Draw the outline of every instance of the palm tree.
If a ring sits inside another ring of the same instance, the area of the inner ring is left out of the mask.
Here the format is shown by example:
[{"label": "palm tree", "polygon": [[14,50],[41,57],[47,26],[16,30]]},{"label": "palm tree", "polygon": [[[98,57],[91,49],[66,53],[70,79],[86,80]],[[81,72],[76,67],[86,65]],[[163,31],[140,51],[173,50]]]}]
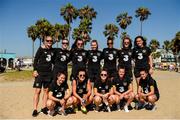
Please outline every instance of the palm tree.
[{"label": "palm tree", "polygon": [[135,11],[136,13],[135,17],[140,17],[141,27],[140,34],[142,37],[142,24],[144,20],[148,19],[148,16],[151,15],[150,11],[147,9],[149,8],[141,7],[139,8]]},{"label": "palm tree", "polygon": [[49,35],[48,31],[49,33],[49,28],[50,30],[52,26],[49,21],[44,18],[43,18],[39,20],[36,20],[38,21],[34,24],[37,26],[38,33],[38,37],[40,41],[40,47],[41,45],[41,40],[42,42],[44,38],[48,33]]},{"label": "palm tree", "polygon": [[70,40],[70,33],[71,25],[70,25],[73,21],[73,20],[77,18],[78,14],[78,11],[72,4],[68,3],[68,4],[60,9],[60,15],[63,16],[64,19],[70,27],[69,28],[69,42]]},{"label": "palm tree", "polygon": [[61,28],[61,25],[58,23],[56,23],[54,27],[55,29],[55,33],[54,38],[58,49],[58,42],[60,42],[61,36],[60,32]]},{"label": "palm tree", "polygon": [[97,12],[93,9],[95,8],[90,8],[88,5],[78,10],[79,16],[79,17],[81,20],[86,19],[90,20],[91,22],[93,18],[96,18]]},{"label": "palm tree", "polygon": [[154,39],[152,39],[149,44],[149,46],[153,52],[156,52],[156,49],[159,48],[160,44],[158,40]]},{"label": "palm tree", "polygon": [[119,28],[114,24],[106,24],[105,27],[105,31],[103,32],[105,36],[106,37],[114,40],[114,38],[118,36],[118,34]]},{"label": "palm tree", "polygon": [[171,44],[172,42],[172,49],[173,53],[176,57],[176,63],[177,61],[176,65],[179,61],[180,63],[179,59],[180,55],[180,31],[178,32],[177,32],[175,37],[173,38]]},{"label": "palm tree", "polygon": [[165,51],[168,52],[171,48],[171,42],[167,40],[164,41],[163,49],[167,50]]},{"label": "palm tree", "polygon": [[32,39],[32,63],[34,59],[34,43],[38,36],[38,33],[37,26],[33,25],[29,27],[28,26],[27,31],[28,37]]},{"label": "palm tree", "polygon": [[128,16],[128,13],[127,12],[119,14],[116,18],[117,23],[119,23],[120,29],[121,27],[124,31],[127,27],[127,26],[131,24],[132,16]]}]

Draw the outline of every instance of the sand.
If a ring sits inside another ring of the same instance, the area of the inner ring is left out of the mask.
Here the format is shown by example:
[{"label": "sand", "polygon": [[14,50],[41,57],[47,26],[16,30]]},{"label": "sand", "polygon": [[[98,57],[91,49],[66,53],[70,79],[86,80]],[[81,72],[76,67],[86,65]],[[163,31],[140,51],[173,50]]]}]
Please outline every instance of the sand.
[{"label": "sand", "polygon": [[[35,119],[89,119],[104,119],[102,120],[109,119],[180,119],[180,73],[175,72],[161,71],[154,71],[153,77],[156,79],[160,92],[160,98],[158,102],[157,103],[157,110],[155,111],[148,111],[144,109],[142,110],[132,110],[128,113],[125,113],[123,110],[119,112],[115,111],[111,112],[112,113],[102,112],[95,113],[94,111],[87,113],[87,115],[83,114],[79,111],[79,112],[75,114],[71,114],[67,116],[57,115],[53,117],[53,118],[43,114],[39,114]],[[1,82],[2,77],[1,79],[0,77],[0,119],[34,119],[31,115],[33,110],[32,105],[32,100],[34,91],[32,87],[33,81],[33,80],[24,81],[20,82]],[[41,108],[41,101],[39,105],[39,111]]]}]

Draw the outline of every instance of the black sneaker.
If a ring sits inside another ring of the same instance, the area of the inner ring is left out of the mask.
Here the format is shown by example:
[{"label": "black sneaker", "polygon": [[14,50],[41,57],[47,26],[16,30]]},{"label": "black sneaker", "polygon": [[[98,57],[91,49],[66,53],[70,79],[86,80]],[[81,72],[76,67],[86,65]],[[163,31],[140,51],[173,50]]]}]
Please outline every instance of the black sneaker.
[{"label": "black sneaker", "polygon": [[46,115],[48,114],[48,108],[46,107],[44,108],[43,109],[42,107],[41,112]]},{"label": "black sneaker", "polygon": [[34,110],[32,114],[33,117],[36,117],[38,114],[37,110]]}]

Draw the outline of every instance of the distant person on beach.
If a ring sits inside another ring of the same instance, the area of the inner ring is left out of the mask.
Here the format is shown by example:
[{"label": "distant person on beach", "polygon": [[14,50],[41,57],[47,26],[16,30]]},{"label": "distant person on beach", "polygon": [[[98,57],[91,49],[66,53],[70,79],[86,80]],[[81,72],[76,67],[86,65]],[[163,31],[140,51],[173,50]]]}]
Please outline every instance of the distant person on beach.
[{"label": "distant person on beach", "polygon": [[102,58],[102,52],[98,50],[98,44],[97,40],[92,40],[91,43],[91,50],[88,51],[88,66],[87,64],[88,68],[88,76],[92,84],[94,85],[94,82],[98,79],[100,72],[101,67],[100,63]]},{"label": "distant person on beach", "polygon": [[118,56],[119,54],[119,60],[118,58],[119,65],[117,66],[124,66],[125,68],[126,77],[127,76],[129,76],[132,82],[133,78],[132,69],[132,48],[131,50],[132,44],[131,39],[129,37],[125,37],[122,42],[122,48],[123,49],[119,50]]},{"label": "distant person on beach", "polygon": [[88,113],[87,112],[86,106],[92,103],[93,99],[92,95],[91,97],[92,91],[92,89],[90,81],[88,78],[85,68],[84,70],[83,68],[78,70],[76,79],[73,80],[72,85],[72,89],[73,97],[72,95],[73,100],[74,110],[76,112],[78,108],[79,107],[80,107],[82,112],[84,113]]},{"label": "distant person on beach", "polygon": [[104,64],[103,68],[107,69],[108,71],[109,77],[111,81],[117,74],[117,62],[116,62],[118,57],[118,53],[117,48],[116,50],[113,46],[113,39],[109,38],[108,37],[107,44],[108,47],[103,49],[103,54]]},{"label": "distant person on beach", "polygon": [[53,68],[52,60],[54,53],[52,46],[53,42],[53,40],[51,36],[46,36],[44,39],[43,44],[44,45],[40,46],[36,53],[33,66],[34,68],[33,77],[34,75],[35,79],[33,87],[35,92],[34,93],[33,102],[33,106],[34,110],[33,111],[32,116],[35,117],[38,115],[38,107],[39,99],[42,87],[43,87],[42,106],[41,112],[45,114],[47,114],[47,110],[48,110],[46,106],[48,95],[48,88],[52,80],[52,66]]},{"label": "distant person on beach", "polygon": [[[70,51],[68,49],[69,41],[67,39],[63,39],[61,43],[62,44],[62,48],[55,48],[54,61],[55,61],[54,65],[53,74],[53,79],[56,80],[57,73],[62,72],[66,72],[67,76],[68,74],[68,64],[70,61]],[[67,80],[66,81],[67,83]]]},{"label": "distant person on beach", "polygon": [[144,107],[148,110],[155,110],[156,108],[155,102],[158,101],[160,96],[156,81],[151,77],[146,69],[142,69],[141,71],[140,69],[140,76],[141,74],[138,90],[138,95],[137,93],[136,98],[139,102],[138,106],[136,106],[136,109],[140,109]]},{"label": "distant person on beach", "polygon": [[126,75],[125,72],[125,67],[121,66],[119,66],[118,71],[118,77],[113,80],[113,85],[115,97],[116,102],[117,106],[117,110],[120,111],[120,105],[121,107],[120,103],[122,103],[123,100],[125,100],[125,102],[124,106],[121,106],[123,107],[125,112],[129,112],[128,106],[129,106],[134,99],[133,87],[131,80],[131,76]]},{"label": "distant person on beach", "polygon": [[111,112],[111,108],[110,108],[113,103],[115,102],[112,96],[113,94],[113,89],[111,81],[108,78],[108,71],[106,69],[102,69],[100,73],[100,79],[98,79],[95,81],[94,90],[94,103],[96,106],[95,110],[97,111],[95,112],[99,112],[102,108],[103,109],[106,111]]},{"label": "distant person on beach", "polygon": [[54,116],[57,113],[59,113],[66,116],[67,115],[65,111],[65,107],[66,108],[71,105],[72,105],[72,101],[73,102],[71,97],[70,97],[71,95],[70,90],[66,81],[66,77],[67,77],[66,73],[60,72],[57,75],[56,80],[52,82],[49,88],[49,92],[47,104],[47,108],[49,109],[48,113],[50,116]]},{"label": "distant person on beach", "polygon": [[144,38],[141,36],[137,36],[134,41],[134,46],[132,56],[133,60],[134,58],[135,65],[134,69],[134,73],[136,80],[137,86],[137,88],[139,83],[140,77],[140,69],[146,69],[150,75],[151,74],[153,73],[153,63],[151,54],[151,50],[150,48],[146,46],[146,42]]}]

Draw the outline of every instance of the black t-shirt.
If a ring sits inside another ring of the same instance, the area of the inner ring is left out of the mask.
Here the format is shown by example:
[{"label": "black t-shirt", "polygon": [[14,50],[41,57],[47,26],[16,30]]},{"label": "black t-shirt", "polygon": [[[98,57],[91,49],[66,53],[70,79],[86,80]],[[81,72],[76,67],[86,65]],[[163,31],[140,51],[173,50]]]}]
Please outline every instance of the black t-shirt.
[{"label": "black t-shirt", "polygon": [[118,53],[117,49],[113,48],[104,48],[103,51],[104,64],[104,68],[109,69],[107,70],[112,69],[116,69],[116,60],[118,57]]},{"label": "black t-shirt", "polygon": [[132,66],[131,59],[132,61],[132,49],[128,49],[122,48],[124,49],[119,50],[119,61],[118,59],[119,63],[119,66],[125,66],[125,68],[131,68]]},{"label": "black t-shirt", "polygon": [[142,47],[144,48],[135,47],[133,50],[133,55],[132,56],[134,60],[135,58],[135,67],[138,68],[142,68],[149,67],[149,57],[151,53],[151,51],[149,47]]},{"label": "black t-shirt", "polygon": [[140,79],[140,83],[138,84],[142,87],[143,93],[145,93],[146,94],[150,92],[150,86],[153,86],[154,88],[154,90],[155,94],[159,94],[159,92],[156,81],[151,77],[149,76],[147,76],[146,80]]},{"label": "black t-shirt", "polygon": [[70,61],[70,51],[61,49],[62,48],[56,48],[55,51],[55,58],[54,56],[55,60],[55,63],[54,68],[57,69],[67,70],[67,65]]},{"label": "black t-shirt", "polygon": [[36,53],[34,60],[34,65],[33,63],[34,70],[37,70],[39,72],[51,72],[52,70],[53,61],[54,57],[53,59],[54,55],[54,50],[53,48],[47,49],[40,47],[39,48]]},{"label": "black t-shirt", "polygon": [[59,86],[58,86],[56,82],[52,82],[49,88],[49,91],[53,93],[53,97],[60,99],[64,98],[65,94],[65,92],[68,88],[69,90],[67,83],[64,83]]},{"label": "black t-shirt", "polygon": [[128,88],[131,82],[129,77],[125,77],[121,79],[122,78],[116,77],[117,78],[113,79],[113,84],[116,88],[116,91],[120,92],[118,93],[123,93],[129,90],[128,89]]},{"label": "black t-shirt", "polygon": [[102,52],[98,50],[89,50],[88,53],[88,70],[95,69],[93,70],[100,69],[100,62],[102,58]]},{"label": "black t-shirt", "polygon": [[76,92],[78,95],[82,95],[87,93],[87,88],[88,80],[87,79],[83,80],[85,81],[79,82],[79,80],[76,80]]},{"label": "black t-shirt", "polygon": [[97,92],[103,94],[105,94],[109,92],[112,86],[111,82],[109,81],[102,82],[100,79],[96,80],[95,83],[94,88],[97,88]]},{"label": "black t-shirt", "polygon": [[72,72],[73,76],[75,76],[79,68],[86,68],[87,58],[87,53],[88,55],[87,51],[83,49],[79,50],[78,49],[76,50],[71,51],[71,55],[72,65]]}]

